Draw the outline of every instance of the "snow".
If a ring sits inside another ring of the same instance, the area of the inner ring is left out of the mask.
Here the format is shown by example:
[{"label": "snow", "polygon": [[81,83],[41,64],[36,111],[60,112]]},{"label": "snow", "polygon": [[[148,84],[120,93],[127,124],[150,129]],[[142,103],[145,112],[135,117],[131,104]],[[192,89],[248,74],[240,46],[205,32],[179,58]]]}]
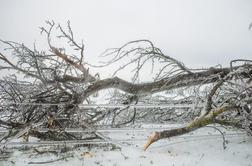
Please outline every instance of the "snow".
[{"label": "snow", "polygon": [[[27,164],[30,162],[37,162],[55,160],[67,156],[67,160],[61,160],[45,164],[42,165],[55,166],[59,165],[62,166],[67,166],[71,165],[76,166],[151,166],[193,166],[197,165],[202,166],[210,166],[214,165],[219,166],[247,166],[252,165],[252,138],[248,136],[242,130],[228,129],[219,127],[220,130],[225,133],[226,143],[227,148],[223,150],[223,142],[221,134],[213,128],[207,127],[197,130],[194,132],[181,136],[159,141],[150,146],[150,147],[147,151],[143,151],[142,148],[147,138],[151,131],[149,127],[157,128],[161,125],[149,125],[147,126],[142,126],[142,130],[111,130],[111,132],[107,131],[103,132],[103,134],[109,137],[116,142],[122,140],[123,147],[119,148],[119,147],[109,145],[100,147],[80,147],[70,151],[58,155],[51,153],[38,154],[34,152],[34,149],[26,150],[16,150],[7,161],[0,161],[0,165],[17,165],[22,166],[29,165],[33,166],[42,164]],[[43,150],[44,147],[38,147],[37,149]]]}]

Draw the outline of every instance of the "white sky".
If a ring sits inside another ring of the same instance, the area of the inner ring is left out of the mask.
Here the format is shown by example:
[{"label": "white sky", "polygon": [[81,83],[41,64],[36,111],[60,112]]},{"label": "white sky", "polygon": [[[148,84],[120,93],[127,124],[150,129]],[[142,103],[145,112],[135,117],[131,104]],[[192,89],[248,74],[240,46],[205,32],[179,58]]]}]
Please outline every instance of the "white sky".
[{"label": "white sky", "polygon": [[107,48],[118,47],[131,40],[140,39],[149,39],[166,54],[178,59],[188,66],[193,67],[214,66],[218,64],[228,65],[230,60],[239,58],[252,59],[252,32],[247,29],[252,20],[252,0],[148,0],[65,0],[0,0],[0,22],[1,20],[0,35],[0,39],[17,41],[32,46],[33,42],[43,43],[44,39],[40,34],[38,27],[45,25],[44,20],[53,20],[57,23],[65,24],[69,19],[77,39],[84,39],[86,50],[86,55],[91,62],[98,61],[97,57]]}]

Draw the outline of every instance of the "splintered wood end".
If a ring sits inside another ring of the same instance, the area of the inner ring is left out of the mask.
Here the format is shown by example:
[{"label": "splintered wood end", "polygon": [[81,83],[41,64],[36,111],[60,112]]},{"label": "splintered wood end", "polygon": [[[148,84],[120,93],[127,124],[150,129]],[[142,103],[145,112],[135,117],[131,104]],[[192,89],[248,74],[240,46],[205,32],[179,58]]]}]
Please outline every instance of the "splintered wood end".
[{"label": "splintered wood end", "polygon": [[159,133],[157,132],[153,132],[149,137],[146,144],[144,146],[144,151],[148,150],[147,149],[151,144],[159,139]]}]

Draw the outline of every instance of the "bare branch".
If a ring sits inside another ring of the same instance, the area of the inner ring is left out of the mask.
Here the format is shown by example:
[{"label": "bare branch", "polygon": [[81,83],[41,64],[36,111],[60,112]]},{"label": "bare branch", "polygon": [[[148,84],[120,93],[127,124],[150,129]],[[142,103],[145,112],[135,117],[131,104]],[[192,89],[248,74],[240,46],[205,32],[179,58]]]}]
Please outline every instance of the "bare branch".
[{"label": "bare branch", "polygon": [[[230,73],[230,69],[228,68],[224,68],[220,69],[214,69],[206,71],[195,73],[193,75],[189,74],[180,75],[176,77],[173,77],[165,78],[161,80],[155,82],[138,84],[134,84],[121,79],[117,77],[111,78],[106,79],[98,81],[91,85],[84,91],[82,93],[81,97],[81,101],[84,101],[87,97],[96,92],[104,89],[113,88],[119,89],[128,93],[135,94],[152,94],[158,92],[175,89],[187,86],[187,87],[200,84],[203,82],[204,84],[211,83],[215,82],[219,80],[219,78],[224,77]],[[241,75],[245,77],[248,77],[247,73],[242,72]],[[237,66],[236,69],[238,68]]]},{"label": "bare branch", "polygon": [[[134,69],[133,82],[138,79],[141,69],[150,62],[152,63],[152,70],[154,67],[154,65],[160,68],[159,72],[156,76],[155,80],[158,80],[167,77],[171,77],[172,75],[176,76],[177,75],[186,73],[190,74],[194,73],[187,68],[182,63],[175,59],[169,56],[163,54],[161,50],[155,47],[153,43],[151,41],[147,40],[135,40],[137,41],[132,41],[127,43],[120,47],[106,50],[104,54],[103,55],[104,57],[113,56],[110,60],[106,62],[101,62],[104,64],[99,67],[104,67],[113,64],[122,60],[123,59],[124,64],[120,67],[114,72],[113,76],[119,72],[120,71],[131,65],[135,65]],[[127,62],[124,61],[128,58],[129,58],[131,59]],[[174,66],[171,69],[170,66]],[[166,72],[167,74],[164,73]]]}]

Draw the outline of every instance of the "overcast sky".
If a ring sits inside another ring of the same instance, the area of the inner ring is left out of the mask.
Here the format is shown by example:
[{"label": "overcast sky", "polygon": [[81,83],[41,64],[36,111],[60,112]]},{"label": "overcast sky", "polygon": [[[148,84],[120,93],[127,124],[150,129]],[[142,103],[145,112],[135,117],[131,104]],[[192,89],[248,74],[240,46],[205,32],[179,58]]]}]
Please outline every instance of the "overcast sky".
[{"label": "overcast sky", "polygon": [[45,25],[44,20],[53,20],[57,23],[65,24],[70,19],[72,27],[77,39],[84,39],[86,47],[86,55],[90,61],[98,61],[97,56],[103,52],[106,48],[117,47],[131,40],[140,39],[148,39],[152,41],[168,55],[183,61],[185,65],[192,67],[214,66],[218,64],[227,65],[230,60],[239,58],[252,59],[252,32],[247,29],[252,20],[252,0],[98,0],[0,0],[0,19],[1,23],[0,32],[0,38],[6,40],[11,40],[16,41],[30,45],[36,40],[37,43],[45,41],[40,34],[38,27]]}]

